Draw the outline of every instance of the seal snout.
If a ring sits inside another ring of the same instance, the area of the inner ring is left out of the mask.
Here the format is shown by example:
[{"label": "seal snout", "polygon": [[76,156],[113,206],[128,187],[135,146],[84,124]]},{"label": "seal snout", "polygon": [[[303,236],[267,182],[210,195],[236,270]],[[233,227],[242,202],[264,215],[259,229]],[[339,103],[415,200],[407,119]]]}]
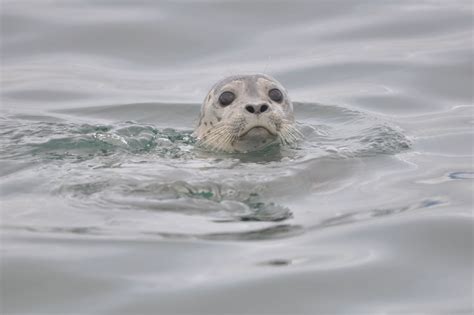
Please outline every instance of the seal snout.
[{"label": "seal snout", "polygon": [[251,104],[249,104],[245,106],[245,110],[250,113],[254,114],[258,114],[263,113],[269,110],[270,108],[268,104],[264,103],[262,104],[257,105]]}]

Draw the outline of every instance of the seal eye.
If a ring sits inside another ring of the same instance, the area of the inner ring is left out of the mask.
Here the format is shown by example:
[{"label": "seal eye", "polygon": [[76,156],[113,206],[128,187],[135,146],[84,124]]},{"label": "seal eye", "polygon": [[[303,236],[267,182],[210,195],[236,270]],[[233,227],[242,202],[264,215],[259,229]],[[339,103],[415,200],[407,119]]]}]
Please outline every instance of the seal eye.
[{"label": "seal eye", "polygon": [[233,92],[227,91],[225,92],[223,92],[219,97],[219,101],[222,106],[227,106],[231,104],[234,100],[235,99],[235,95]]},{"label": "seal eye", "polygon": [[283,100],[283,96],[282,92],[278,89],[274,88],[269,91],[268,94],[270,98],[271,99],[276,102],[281,102]]}]

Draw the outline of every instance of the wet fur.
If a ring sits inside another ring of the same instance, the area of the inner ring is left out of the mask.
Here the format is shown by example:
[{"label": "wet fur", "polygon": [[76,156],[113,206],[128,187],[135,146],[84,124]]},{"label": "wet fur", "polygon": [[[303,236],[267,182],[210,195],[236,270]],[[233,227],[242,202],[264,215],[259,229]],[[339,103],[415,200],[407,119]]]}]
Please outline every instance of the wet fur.
[{"label": "wet fur", "polygon": [[[200,145],[212,150],[228,152],[244,152],[258,149],[277,142],[283,145],[292,145],[302,137],[300,132],[296,129],[293,113],[293,107],[283,86],[274,79],[265,74],[254,75],[232,76],[219,81],[211,90],[206,97],[201,109],[199,123],[194,133]],[[238,96],[230,106],[222,107],[218,101],[219,95],[228,89]],[[250,137],[241,137],[255,127],[262,127],[269,131],[268,137],[262,139],[258,138],[260,142]],[[244,108],[247,104],[264,104],[268,104],[270,108],[268,112],[257,115],[248,113]],[[274,102],[267,95],[270,88],[277,88],[283,93],[284,99],[281,103]]]}]

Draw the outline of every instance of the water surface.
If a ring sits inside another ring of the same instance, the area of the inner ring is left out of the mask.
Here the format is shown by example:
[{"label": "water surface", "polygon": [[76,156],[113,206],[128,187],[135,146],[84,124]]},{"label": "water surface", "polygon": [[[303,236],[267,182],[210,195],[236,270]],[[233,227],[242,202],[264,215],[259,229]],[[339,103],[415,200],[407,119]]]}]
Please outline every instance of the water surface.
[{"label": "water surface", "polygon": [[[291,314],[472,313],[473,221],[473,132],[472,1],[377,2],[363,1],[234,2],[196,1],[3,1],[1,9],[2,92],[0,174],[2,249],[1,274],[1,309],[4,314]],[[210,153],[196,146],[191,134],[196,122],[201,102],[210,87],[224,76],[244,72],[266,72],[284,83],[294,103],[298,127],[305,137],[296,147],[273,147],[251,154]]]}]

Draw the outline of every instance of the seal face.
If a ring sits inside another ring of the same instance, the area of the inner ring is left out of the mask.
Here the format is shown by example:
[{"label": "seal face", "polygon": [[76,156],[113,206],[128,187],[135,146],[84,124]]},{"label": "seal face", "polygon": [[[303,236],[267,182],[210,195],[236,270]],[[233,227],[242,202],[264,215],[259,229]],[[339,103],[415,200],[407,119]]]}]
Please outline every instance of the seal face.
[{"label": "seal face", "polygon": [[301,136],[300,132],[296,129],[293,111],[293,106],[283,86],[270,76],[261,74],[253,75],[238,75],[225,78],[214,85],[207,95],[202,106],[198,125],[194,133],[201,145],[213,150],[228,152],[245,152],[257,150],[274,143],[289,144],[295,143]]}]

